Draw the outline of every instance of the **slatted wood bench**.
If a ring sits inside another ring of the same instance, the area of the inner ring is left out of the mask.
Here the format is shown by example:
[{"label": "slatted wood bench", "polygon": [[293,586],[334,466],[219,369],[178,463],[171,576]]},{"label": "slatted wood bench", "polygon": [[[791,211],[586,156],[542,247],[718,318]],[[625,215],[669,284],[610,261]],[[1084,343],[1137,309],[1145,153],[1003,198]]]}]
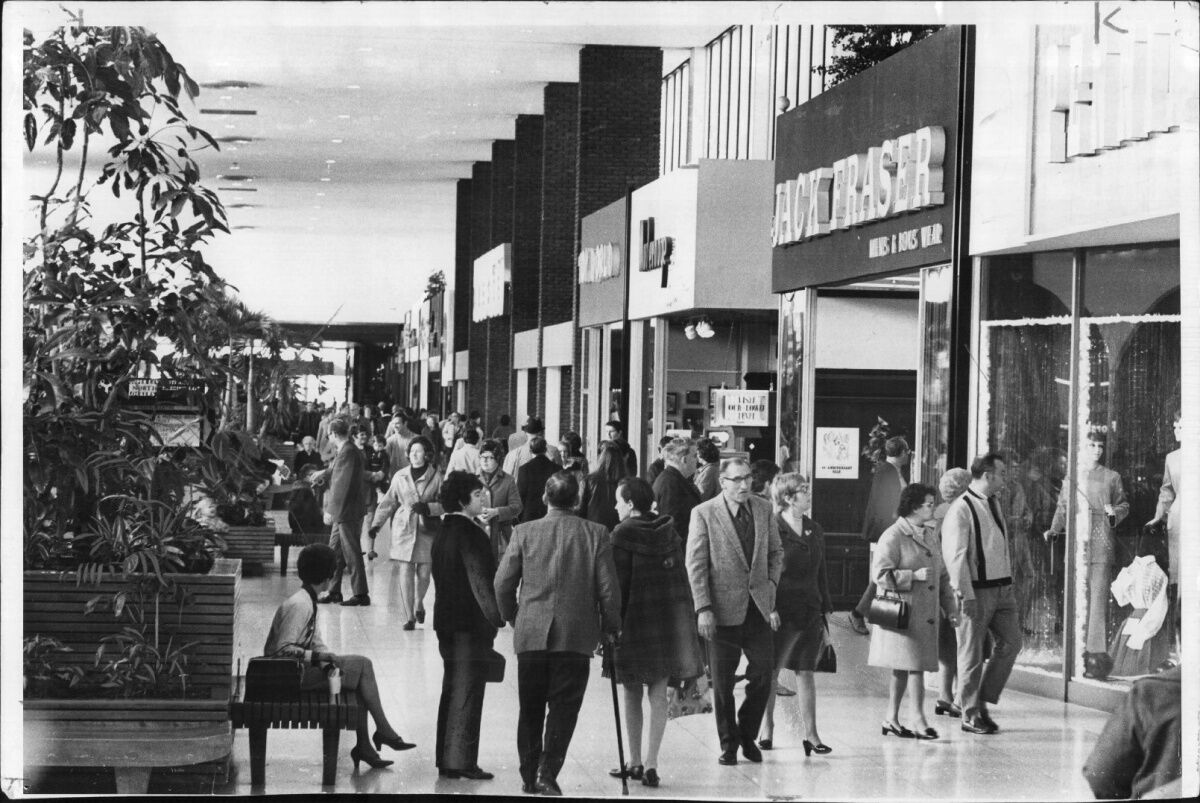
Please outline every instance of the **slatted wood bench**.
[{"label": "slatted wood bench", "polygon": [[240,558],[243,563],[243,574],[250,576],[262,576],[265,566],[273,562],[276,533],[275,522],[269,518],[264,526],[229,526],[228,530],[218,534],[226,541],[227,548],[224,555],[228,558]]},{"label": "slatted wood bench", "polygon": [[327,544],[330,536],[331,528],[326,524],[320,531],[310,532],[297,532],[276,530],[275,545],[280,548],[280,576],[286,576],[289,559],[290,547],[302,547],[314,544]]},{"label": "slatted wood bench", "polygon": [[265,760],[268,728],[321,729],[323,761],[322,784],[328,786],[335,784],[340,731],[356,731],[368,713],[359,703],[358,695],[349,691],[338,695],[331,701],[328,691],[302,692],[296,699],[282,700],[244,700],[244,677],[238,676],[229,710],[233,729],[246,727],[249,737],[252,786],[260,787],[265,784]]}]

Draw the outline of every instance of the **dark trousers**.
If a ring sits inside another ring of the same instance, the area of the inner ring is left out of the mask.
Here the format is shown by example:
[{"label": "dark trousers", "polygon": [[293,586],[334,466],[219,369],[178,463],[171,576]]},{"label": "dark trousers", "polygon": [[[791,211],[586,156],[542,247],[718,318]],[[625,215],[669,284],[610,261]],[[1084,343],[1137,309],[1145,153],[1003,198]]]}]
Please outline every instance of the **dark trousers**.
[{"label": "dark trousers", "polygon": [[484,635],[467,632],[437,631],[439,652],[443,661],[443,682],[438,712],[435,754],[435,765],[440,768],[460,770],[472,769],[478,766],[479,738],[487,672],[486,658],[494,640]]},{"label": "dark trousers", "polygon": [[[708,642],[709,662],[714,693],[714,710],[722,751],[727,752],[736,750],[740,745],[751,742],[756,738],[772,688],[774,661],[773,635],[769,625],[751,601],[744,623],[734,626],[717,626],[715,640]],[[734,675],[743,651],[748,659],[746,694],[742,706],[735,712],[734,689]]]},{"label": "dark trousers", "polygon": [[368,594],[368,586],[360,542],[361,538],[362,518],[355,521],[337,522],[332,525],[329,546],[335,551],[336,561],[336,569],[330,587],[330,592],[341,593],[342,578],[345,571],[349,569],[352,594],[356,596],[364,596]]},{"label": "dark trousers", "polygon": [[519,712],[517,739],[521,776],[526,783],[533,783],[539,774],[554,779],[561,768],[576,725],[577,717],[586,688],[589,670],[589,656],[571,652],[530,651],[518,654],[518,678]]}]

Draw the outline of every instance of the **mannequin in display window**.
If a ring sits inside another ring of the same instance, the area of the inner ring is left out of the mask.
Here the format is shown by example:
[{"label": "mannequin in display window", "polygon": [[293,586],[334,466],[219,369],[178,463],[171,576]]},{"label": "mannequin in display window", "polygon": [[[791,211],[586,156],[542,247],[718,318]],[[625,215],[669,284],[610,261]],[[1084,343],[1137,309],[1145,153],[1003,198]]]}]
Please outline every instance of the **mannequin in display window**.
[{"label": "mannequin in display window", "polygon": [[[1168,564],[1168,596],[1171,608],[1168,617],[1168,625],[1173,628],[1174,640],[1178,641],[1180,616],[1178,594],[1180,551],[1180,530],[1182,526],[1183,508],[1180,497],[1182,484],[1181,479],[1182,448],[1177,448],[1166,455],[1162,482],[1154,518],[1147,522],[1147,526],[1155,525],[1165,520],[1167,532]],[[1181,444],[1183,429],[1180,410],[1176,410],[1173,423],[1175,440]]]},{"label": "mannequin in display window", "polygon": [[[1087,591],[1086,625],[1084,650],[1085,676],[1100,679],[1107,676],[1112,665],[1107,646],[1107,618],[1112,566],[1114,562],[1114,529],[1129,515],[1129,506],[1119,474],[1100,463],[1106,447],[1106,435],[1099,431],[1090,431],[1087,436],[1079,458],[1078,477],[1075,487],[1078,494],[1077,505],[1086,505],[1089,523],[1088,532],[1077,535],[1086,540],[1081,576],[1085,579]],[[1068,500],[1072,487],[1065,483],[1060,493],[1051,527],[1043,534],[1048,541],[1065,532]]]}]

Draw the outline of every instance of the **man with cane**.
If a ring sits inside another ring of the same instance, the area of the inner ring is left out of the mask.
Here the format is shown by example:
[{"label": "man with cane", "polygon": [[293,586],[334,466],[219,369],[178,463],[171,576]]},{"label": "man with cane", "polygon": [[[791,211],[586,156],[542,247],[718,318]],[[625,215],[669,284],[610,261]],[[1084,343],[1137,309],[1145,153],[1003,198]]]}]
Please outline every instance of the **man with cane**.
[{"label": "man with cane", "polygon": [[628,796],[628,782],[629,772],[625,765],[624,753],[617,688],[615,661],[614,653],[617,646],[616,639],[610,637],[605,639],[603,658],[603,670],[610,678],[617,742],[620,769],[619,774],[622,784],[622,795]]},{"label": "man with cane", "polygon": [[620,597],[608,529],[583,519],[572,513],[580,489],[574,472],[556,472],[546,483],[544,497],[548,510],[545,518],[517,525],[496,573],[495,589],[501,617],[514,625],[514,650],[517,654],[519,710],[517,741],[524,792],[553,796],[562,795],[557,779],[572,737],[588,679],[590,657],[603,631],[612,640],[620,632]]}]

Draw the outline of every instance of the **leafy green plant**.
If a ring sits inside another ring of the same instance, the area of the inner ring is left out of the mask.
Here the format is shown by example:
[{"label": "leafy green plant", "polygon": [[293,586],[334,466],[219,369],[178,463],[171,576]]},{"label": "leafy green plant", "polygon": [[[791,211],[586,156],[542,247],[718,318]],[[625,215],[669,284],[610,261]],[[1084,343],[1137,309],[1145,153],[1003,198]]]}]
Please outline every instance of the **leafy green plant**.
[{"label": "leafy green plant", "polygon": [[876,25],[870,26],[844,25],[830,27],[832,31],[832,53],[827,64],[813,66],[813,72],[826,78],[830,88],[864,71],[939,30],[944,26],[896,26]]},{"label": "leafy green plant", "polygon": [[23,674],[26,695],[35,697],[60,695],[78,686],[85,676],[83,668],[74,664],[65,664],[55,660],[58,655],[73,652],[73,649],[54,638],[36,634],[23,640]]},{"label": "leafy green plant", "polygon": [[97,650],[91,680],[101,693],[124,698],[153,697],[187,697],[189,670],[192,659],[190,652],[200,642],[190,642],[176,646],[172,637],[162,646],[158,641],[157,634],[152,638],[148,636],[147,627],[123,627],[120,632],[105,637]]}]

